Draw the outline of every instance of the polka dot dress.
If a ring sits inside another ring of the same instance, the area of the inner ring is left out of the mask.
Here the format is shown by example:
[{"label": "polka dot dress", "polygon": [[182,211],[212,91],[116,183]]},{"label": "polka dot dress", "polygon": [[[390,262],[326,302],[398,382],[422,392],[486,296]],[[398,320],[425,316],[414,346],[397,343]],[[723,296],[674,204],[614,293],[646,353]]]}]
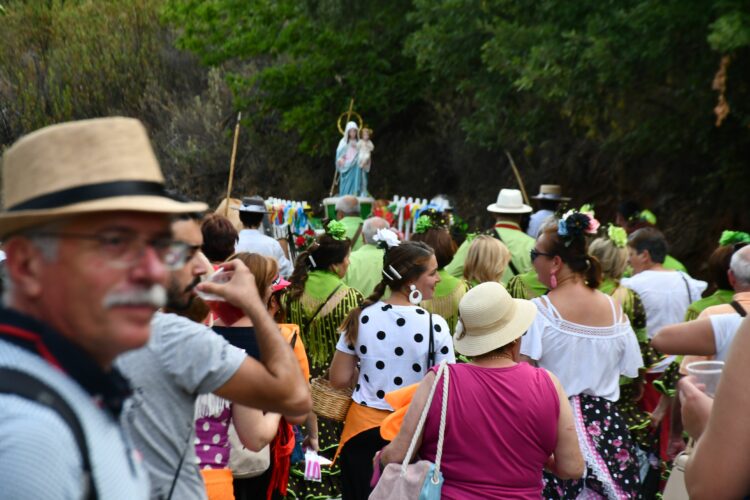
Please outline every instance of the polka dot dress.
[{"label": "polka dot dress", "polygon": [[[343,333],[336,347],[339,351],[357,356],[360,361],[360,370],[359,379],[352,396],[353,400],[362,405],[387,410],[393,410],[383,397],[387,393],[421,381],[427,371],[430,318],[427,311],[421,307],[392,305],[381,301],[365,309],[361,314],[357,341],[355,345],[348,344]],[[451,363],[456,362],[448,326],[445,320],[438,315],[432,315],[435,356],[435,365],[446,359]]]},{"label": "polka dot dress", "polygon": [[196,420],[196,428],[195,449],[199,467],[202,469],[219,469],[226,468],[229,460],[228,426],[231,416],[231,407],[227,406],[218,415],[214,416],[201,417]]}]

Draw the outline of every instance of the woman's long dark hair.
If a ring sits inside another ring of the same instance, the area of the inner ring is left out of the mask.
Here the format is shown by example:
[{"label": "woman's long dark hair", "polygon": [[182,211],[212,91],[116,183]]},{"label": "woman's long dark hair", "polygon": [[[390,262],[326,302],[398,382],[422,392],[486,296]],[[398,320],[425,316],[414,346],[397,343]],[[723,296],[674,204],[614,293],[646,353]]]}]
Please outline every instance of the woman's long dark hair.
[{"label": "woman's long dark hair", "polygon": [[315,270],[330,270],[331,266],[343,262],[349,253],[351,245],[350,239],[337,240],[328,234],[323,234],[307,250],[300,253],[296,260],[294,270],[289,280],[291,284],[288,288],[289,301],[297,300],[302,295],[309,272]]},{"label": "woman's long dark hair", "polygon": [[548,225],[543,230],[543,234],[547,235],[547,246],[544,250],[548,253],[559,256],[571,271],[584,277],[584,281],[589,288],[596,290],[602,282],[602,270],[601,265],[598,259],[588,253],[588,242],[584,234],[562,238],[558,233],[557,225]]},{"label": "woman's long dark hair", "polygon": [[399,290],[409,283],[415,280],[427,270],[427,262],[434,252],[430,246],[421,242],[402,242],[399,246],[388,249],[385,254],[383,268],[385,272],[380,282],[375,288],[370,296],[366,298],[360,306],[351,310],[341,327],[341,331],[346,332],[347,343],[355,345],[358,335],[359,318],[363,310],[379,301],[386,291],[386,287],[390,287],[392,291]]}]

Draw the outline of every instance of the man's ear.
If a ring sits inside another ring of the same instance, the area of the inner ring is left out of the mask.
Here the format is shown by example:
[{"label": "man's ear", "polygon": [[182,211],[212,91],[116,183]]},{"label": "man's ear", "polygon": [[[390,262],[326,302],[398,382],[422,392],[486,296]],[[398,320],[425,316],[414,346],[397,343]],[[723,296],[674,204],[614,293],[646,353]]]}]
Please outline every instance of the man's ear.
[{"label": "man's ear", "polygon": [[736,285],[737,281],[736,277],[731,269],[730,268],[727,272],[728,281],[733,290],[734,289]]},{"label": "man's ear", "polygon": [[29,238],[16,237],[4,243],[3,248],[6,253],[6,259],[4,263],[8,277],[13,284],[13,295],[34,299],[42,293],[42,279],[45,268],[45,260],[43,254]]}]

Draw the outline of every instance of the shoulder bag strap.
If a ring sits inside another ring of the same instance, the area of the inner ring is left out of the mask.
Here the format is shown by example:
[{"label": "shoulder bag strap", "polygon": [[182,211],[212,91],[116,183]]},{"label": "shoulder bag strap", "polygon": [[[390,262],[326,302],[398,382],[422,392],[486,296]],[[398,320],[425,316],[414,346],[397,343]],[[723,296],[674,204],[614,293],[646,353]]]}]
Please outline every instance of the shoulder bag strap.
[{"label": "shoulder bag strap", "polygon": [[[168,495],[165,500],[171,500],[173,496],[182,466],[189,448],[193,440],[191,439],[193,432],[191,427],[186,441],[172,481]],[[197,398],[198,394],[194,394],[194,398],[193,399]]]},{"label": "shoulder bag strap", "polygon": [[306,332],[309,326],[317,316],[324,307],[342,286],[340,283],[331,293],[325,300],[315,311],[311,317],[302,325],[301,330]]},{"label": "shoulder bag strap", "polygon": [[429,313],[429,333],[428,356],[427,368],[435,367],[435,360],[436,356],[434,342],[433,321],[433,317],[432,313]]},{"label": "shoulder bag strap", "polygon": [[[511,271],[514,276],[520,274],[512,259],[513,256],[511,254],[511,260],[509,260],[508,265]],[[504,243],[504,242],[497,229],[493,227],[492,234],[493,236],[501,242]]]},{"label": "shoulder bag strap", "polygon": [[[447,375],[448,371],[447,366],[447,362],[443,359],[436,373],[434,381],[416,427],[410,444],[401,467],[401,475],[406,474],[408,464],[410,463],[415,451],[417,441],[422,434],[423,429],[436,389],[438,386],[441,374],[446,376],[444,383],[444,390],[443,407],[447,409]],[[441,412],[441,418],[440,433],[438,443],[437,454],[436,458],[442,457],[442,447],[444,427],[445,412]],[[436,470],[438,470],[437,463],[436,461]]]},{"label": "shoulder bag strap", "polygon": [[736,300],[731,300],[730,304],[741,317],[746,317],[747,313],[747,312],[742,305],[737,302]]},{"label": "shoulder bag strap", "polygon": [[352,249],[361,235],[363,228],[363,223],[360,223],[356,231],[351,240],[351,243]]},{"label": "shoulder bag strap", "polygon": [[689,304],[692,304],[693,302],[692,296],[689,285],[685,276],[682,272],[678,271],[677,271],[682,279],[685,285],[689,300]]},{"label": "shoulder bag strap", "polygon": [[83,498],[92,499],[98,499],[98,494],[92,473],[92,467],[84,430],[78,417],[66,400],[54,389],[40,380],[24,372],[10,368],[2,367],[0,371],[0,393],[16,395],[46,407],[56,412],[69,427],[73,435],[82,457],[83,475],[85,493]]}]

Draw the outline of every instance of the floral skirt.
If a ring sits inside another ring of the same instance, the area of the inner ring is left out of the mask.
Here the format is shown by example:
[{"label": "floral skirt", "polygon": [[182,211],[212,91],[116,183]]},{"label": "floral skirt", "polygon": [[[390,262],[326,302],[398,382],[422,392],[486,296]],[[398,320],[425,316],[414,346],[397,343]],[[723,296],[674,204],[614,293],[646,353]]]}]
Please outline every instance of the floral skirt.
[{"label": "floral skirt", "polygon": [[584,478],[575,480],[562,480],[545,471],[544,478],[545,486],[543,495],[545,499],[597,498],[620,499],[633,499],[638,498],[640,486],[639,472],[634,445],[626,423],[617,411],[615,403],[602,398],[585,395],[578,395],[570,398],[579,442],[586,465],[586,474]]}]

